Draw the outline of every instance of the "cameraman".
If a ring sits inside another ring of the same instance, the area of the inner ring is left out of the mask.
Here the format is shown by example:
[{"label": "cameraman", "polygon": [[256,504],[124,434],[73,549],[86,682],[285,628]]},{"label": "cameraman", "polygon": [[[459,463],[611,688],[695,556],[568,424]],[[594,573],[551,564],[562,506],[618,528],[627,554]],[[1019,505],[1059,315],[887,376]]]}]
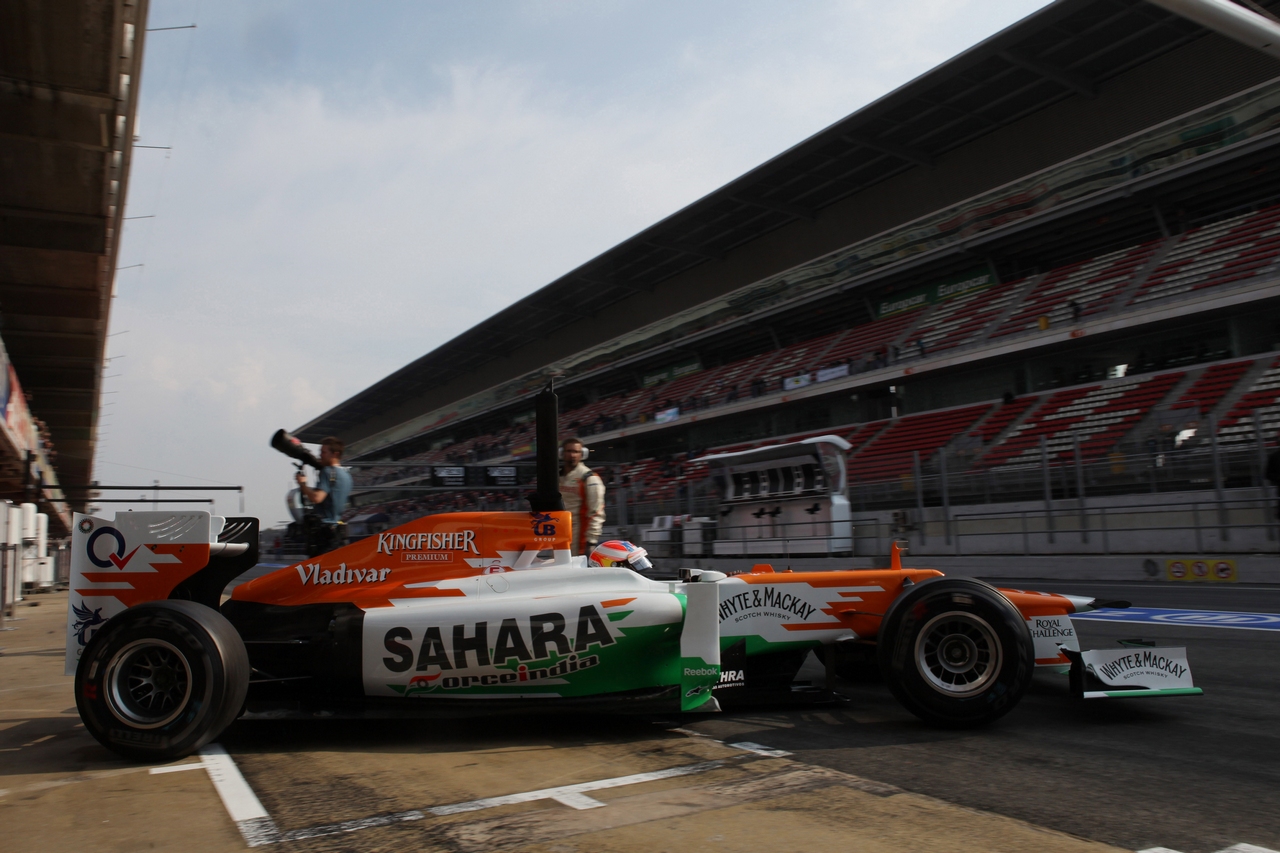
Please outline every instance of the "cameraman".
[{"label": "cameraman", "polygon": [[319,460],[321,464],[315,488],[308,487],[304,473],[299,471],[296,478],[300,492],[313,506],[313,512],[318,522],[315,528],[314,542],[308,537],[308,556],[313,556],[330,551],[345,544],[345,526],[341,521],[353,484],[351,474],[339,465],[345,445],[339,438],[331,436],[322,439]]}]

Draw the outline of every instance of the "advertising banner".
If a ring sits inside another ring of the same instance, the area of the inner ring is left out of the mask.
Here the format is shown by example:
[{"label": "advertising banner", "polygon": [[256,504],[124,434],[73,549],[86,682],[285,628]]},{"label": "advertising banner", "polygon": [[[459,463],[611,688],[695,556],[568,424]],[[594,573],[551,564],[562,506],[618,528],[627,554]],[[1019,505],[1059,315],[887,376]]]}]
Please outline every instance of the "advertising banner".
[{"label": "advertising banner", "polygon": [[680,413],[679,407],[672,407],[667,409],[656,412],[654,418],[655,423],[666,423],[674,421],[679,417]]},{"label": "advertising banner", "polygon": [[485,474],[486,485],[497,486],[513,486],[518,484],[517,470],[516,466],[491,466],[486,467]]},{"label": "advertising banner", "polygon": [[466,468],[462,466],[435,466],[433,470],[433,486],[466,486]]},{"label": "advertising banner", "polygon": [[700,371],[702,367],[698,359],[695,358],[667,367],[660,370],[644,374],[642,378],[643,387],[651,387]]},{"label": "advertising banner", "polygon": [[989,288],[996,283],[996,278],[987,267],[980,267],[936,283],[919,290],[889,294],[879,299],[876,306],[877,318],[882,318],[947,300],[953,298]]},{"label": "advertising banner", "polygon": [[1182,558],[1166,560],[1165,566],[1167,579],[1173,581],[1196,582],[1236,582],[1238,578],[1236,560],[1198,557],[1200,558]]},{"label": "advertising banner", "polygon": [[848,363],[843,363],[829,367],[820,369],[816,373],[816,381],[820,383],[839,378],[847,377],[850,372],[850,367]]},{"label": "advertising banner", "polygon": [[786,377],[783,381],[783,386],[785,390],[795,390],[812,384],[813,380],[813,373],[805,373],[800,375],[790,377]]},{"label": "advertising banner", "polygon": [[907,294],[894,294],[877,301],[877,319],[882,318],[927,306],[930,302],[930,291],[926,289]]}]

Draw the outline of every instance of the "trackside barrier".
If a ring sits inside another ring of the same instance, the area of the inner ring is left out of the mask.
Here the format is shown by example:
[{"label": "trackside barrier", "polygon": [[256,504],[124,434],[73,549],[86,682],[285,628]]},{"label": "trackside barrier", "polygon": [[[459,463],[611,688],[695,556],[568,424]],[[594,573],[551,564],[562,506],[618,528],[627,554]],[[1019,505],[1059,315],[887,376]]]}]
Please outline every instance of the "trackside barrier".
[{"label": "trackside barrier", "polygon": [[956,529],[954,555],[1015,555],[1165,553],[1278,553],[1275,507],[1271,500],[1261,497],[1253,499],[1212,499],[1169,502],[1148,506],[1093,507],[1060,514],[1053,520],[1047,512],[1031,510],[973,512],[955,516],[952,523]]}]

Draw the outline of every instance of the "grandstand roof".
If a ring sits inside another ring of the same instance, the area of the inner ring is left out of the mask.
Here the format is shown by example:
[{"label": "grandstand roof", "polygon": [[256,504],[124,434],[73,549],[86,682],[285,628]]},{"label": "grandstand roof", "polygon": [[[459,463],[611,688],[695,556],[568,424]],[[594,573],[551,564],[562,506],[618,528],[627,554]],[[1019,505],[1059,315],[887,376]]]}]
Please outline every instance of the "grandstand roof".
[{"label": "grandstand roof", "polygon": [[[819,220],[819,212],[911,170],[930,169],[930,181],[962,185],[966,196],[1008,179],[1007,174],[973,175],[969,165],[944,162],[942,156],[1070,98],[1099,99],[1107,82],[1201,38],[1222,41],[1198,26],[1140,0],[1059,0],[942,64],[520,300],[299,428],[299,434],[311,440],[332,432],[353,441],[480,388],[464,388],[466,376],[484,368],[483,388],[549,361],[534,345],[613,306],[652,303],[644,298],[669,279],[724,259],[780,227],[804,228],[806,238],[794,241],[814,256],[848,243],[850,234]],[[714,286],[725,293],[777,270],[726,272]],[[1222,95],[1207,89],[1177,94],[1167,116]],[[907,208],[875,212],[870,234],[913,217],[918,213]],[[1077,128],[1043,127],[1032,133],[1081,136],[1079,151],[1098,144],[1098,134],[1079,134]],[[1222,42],[1227,57],[1247,55],[1248,49]],[[489,363],[509,355],[511,365],[495,371]],[[636,327],[655,319],[650,306],[635,323]],[[442,400],[439,390],[460,379],[464,380]],[[1132,128],[1105,128],[1115,138]],[[1093,124],[1107,123],[1107,115],[1097,115]]]}]

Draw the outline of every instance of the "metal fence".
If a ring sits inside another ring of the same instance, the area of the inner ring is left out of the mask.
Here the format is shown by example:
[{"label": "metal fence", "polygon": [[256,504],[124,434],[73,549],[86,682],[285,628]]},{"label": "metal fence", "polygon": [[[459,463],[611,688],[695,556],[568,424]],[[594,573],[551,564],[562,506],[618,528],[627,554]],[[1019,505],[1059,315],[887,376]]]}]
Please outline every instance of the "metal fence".
[{"label": "metal fence", "polygon": [[636,531],[647,548],[659,557],[693,558],[724,557],[886,556],[893,541],[907,540],[916,555],[1012,555],[1035,556],[1094,554],[1205,554],[1280,553],[1280,527],[1274,499],[1253,489],[1254,495],[1184,500],[1163,497],[1156,502],[1083,506],[1073,501],[1055,501],[1048,505],[944,513],[933,511],[926,519],[911,513],[885,513],[855,518],[846,525],[819,522],[718,526],[713,517],[675,517],[667,527],[656,524]]},{"label": "metal fence", "polygon": [[1149,505],[1082,507],[1055,511],[1051,509],[960,513],[948,522],[942,543],[951,542],[956,554],[1016,554],[1093,553],[1107,555],[1115,553],[1205,553],[1274,552],[1278,550],[1278,524],[1273,500],[1262,496],[1251,498],[1166,501]]}]

